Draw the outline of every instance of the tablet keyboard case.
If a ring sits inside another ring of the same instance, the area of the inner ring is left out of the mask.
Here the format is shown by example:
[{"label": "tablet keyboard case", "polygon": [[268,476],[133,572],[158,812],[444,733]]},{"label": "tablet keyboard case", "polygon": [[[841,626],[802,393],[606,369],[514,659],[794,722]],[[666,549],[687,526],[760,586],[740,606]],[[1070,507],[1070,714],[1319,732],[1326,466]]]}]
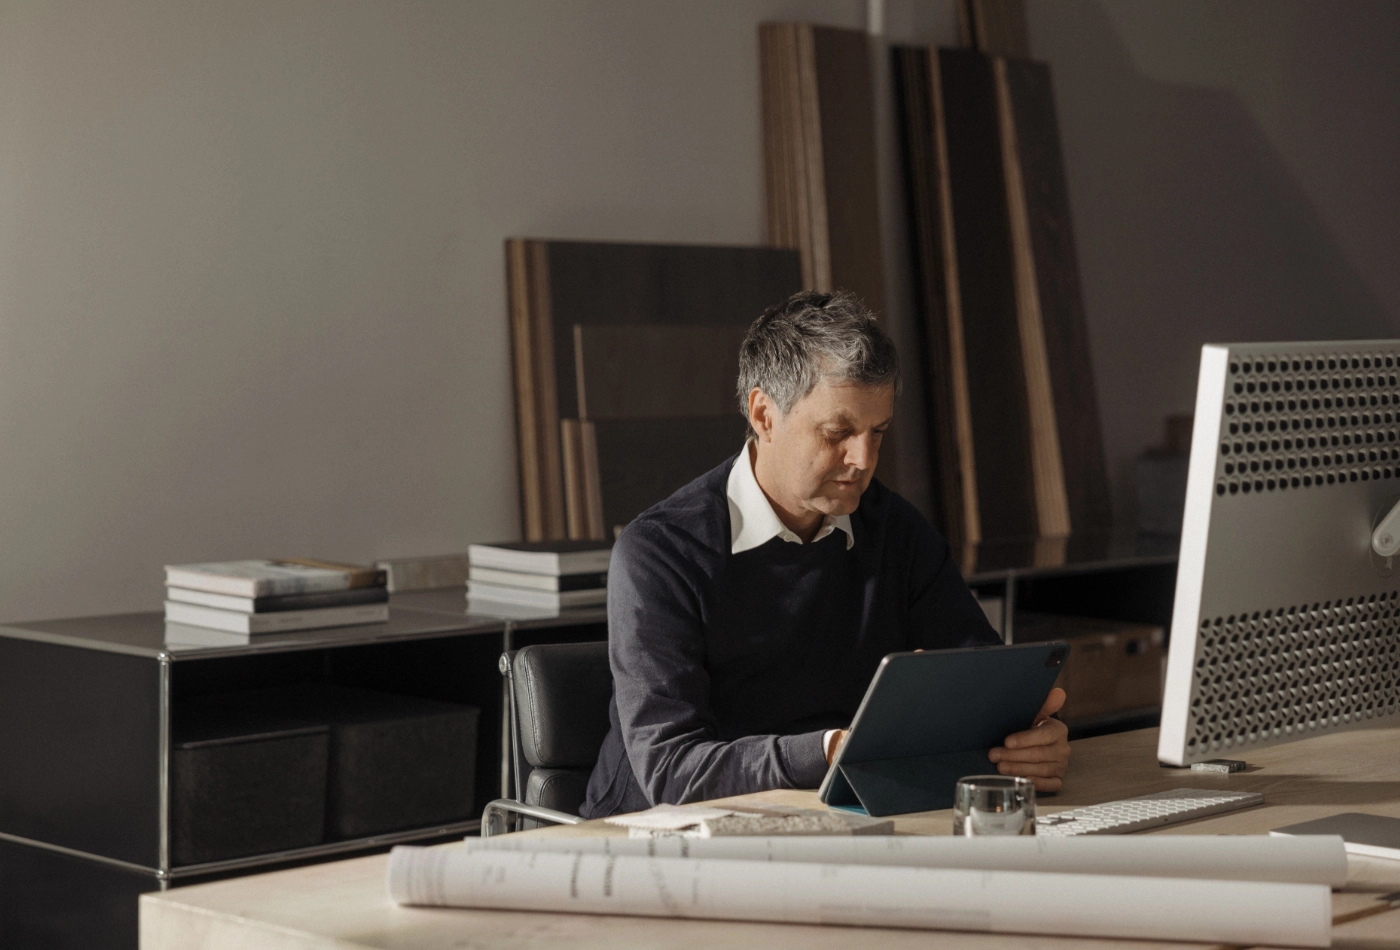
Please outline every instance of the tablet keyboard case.
[{"label": "tablet keyboard case", "polygon": [[[962,777],[996,772],[986,755],[1008,735],[1030,727],[1068,654],[1068,645],[1057,643],[1006,647],[993,647],[894,655],[883,660],[821,797],[825,804],[877,817],[952,808],[955,784]],[[934,728],[909,728],[909,723],[935,723]]]}]

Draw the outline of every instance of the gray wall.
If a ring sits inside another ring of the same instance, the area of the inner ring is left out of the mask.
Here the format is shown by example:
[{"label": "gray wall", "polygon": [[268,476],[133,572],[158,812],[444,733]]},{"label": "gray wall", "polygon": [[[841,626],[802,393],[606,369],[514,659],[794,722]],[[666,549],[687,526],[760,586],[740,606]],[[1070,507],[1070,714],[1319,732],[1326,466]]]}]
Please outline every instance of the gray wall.
[{"label": "gray wall", "polygon": [[[507,235],[756,244],[763,237],[756,24],[770,18],[865,26],[862,0],[360,0],[0,2],[0,619],[155,608],[164,563],[287,553],[353,560],[447,551],[519,532],[501,245]],[[1396,257],[1396,54],[1381,47],[1397,23],[1389,5],[1297,4],[1273,18],[1273,4],[1034,2],[1032,46],[1055,70],[1106,430],[1120,509],[1132,510],[1124,465],[1157,435],[1161,415],[1190,405],[1196,348],[1203,339],[1391,335],[1400,310]],[[889,0],[885,27],[894,41],[952,42],[952,0]],[[895,329],[906,334],[896,182],[887,174],[884,195]],[[918,465],[905,454],[900,473],[918,495]],[[888,121],[881,142],[885,170],[895,169]]]},{"label": "gray wall", "polygon": [[1164,414],[1192,411],[1200,346],[1206,342],[1400,337],[1400,44],[1400,3],[1350,0],[1057,0],[1030,4],[1033,54],[1053,67],[1106,443],[1119,518],[1132,522],[1132,461],[1143,448],[1161,443]]},{"label": "gray wall", "polygon": [[470,541],[519,536],[502,242],[509,235],[755,244],[763,239],[756,24],[764,19],[810,19],[859,28],[866,22],[862,0],[692,3],[687,0],[420,2],[414,0],[6,1],[0,15],[0,619],[16,619],[158,607],[164,563],[290,554],[354,560],[460,550]]}]

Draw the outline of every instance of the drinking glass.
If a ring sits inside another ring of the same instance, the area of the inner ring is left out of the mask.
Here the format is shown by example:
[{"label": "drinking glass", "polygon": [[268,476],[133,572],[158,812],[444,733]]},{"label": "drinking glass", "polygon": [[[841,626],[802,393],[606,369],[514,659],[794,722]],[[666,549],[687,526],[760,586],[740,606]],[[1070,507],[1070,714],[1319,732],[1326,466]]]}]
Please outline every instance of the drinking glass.
[{"label": "drinking glass", "polygon": [[1032,781],[1025,778],[996,775],[980,775],[961,778],[956,785],[954,811],[954,835],[1035,835],[1036,829],[1035,789]]}]

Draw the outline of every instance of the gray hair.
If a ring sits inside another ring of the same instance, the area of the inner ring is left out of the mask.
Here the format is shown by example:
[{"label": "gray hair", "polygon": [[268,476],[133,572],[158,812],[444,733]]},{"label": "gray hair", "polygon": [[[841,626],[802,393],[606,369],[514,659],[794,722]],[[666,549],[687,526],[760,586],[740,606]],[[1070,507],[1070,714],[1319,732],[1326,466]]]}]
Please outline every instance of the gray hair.
[{"label": "gray hair", "polygon": [[893,342],[871,313],[853,294],[803,291],[767,311],[751,325],[740,348],[737,393],[741,411],[747,419],[749,394],[755,387],[771,398],[784,415],[822,381],[849,382],[867,386],[893,385],[897,394],[901,384],[899,359]]}]

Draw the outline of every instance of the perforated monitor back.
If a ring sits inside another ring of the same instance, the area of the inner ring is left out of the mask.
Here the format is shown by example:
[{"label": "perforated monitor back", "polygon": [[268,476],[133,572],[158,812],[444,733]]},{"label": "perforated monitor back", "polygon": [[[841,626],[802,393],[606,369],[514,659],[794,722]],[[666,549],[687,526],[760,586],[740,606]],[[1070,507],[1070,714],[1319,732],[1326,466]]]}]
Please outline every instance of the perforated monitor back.
[{"label": "perforated monitor back", "polygon": [[1202,353],[1159,749],[1159,759],[1177,765],[1228,755],[1241,757],[1251,748],[1383,721],[1400,713],[1399,565],[1372,552],[1370,538],[1376,524],[1400,498],[1400,341],[1210,345]]}]

